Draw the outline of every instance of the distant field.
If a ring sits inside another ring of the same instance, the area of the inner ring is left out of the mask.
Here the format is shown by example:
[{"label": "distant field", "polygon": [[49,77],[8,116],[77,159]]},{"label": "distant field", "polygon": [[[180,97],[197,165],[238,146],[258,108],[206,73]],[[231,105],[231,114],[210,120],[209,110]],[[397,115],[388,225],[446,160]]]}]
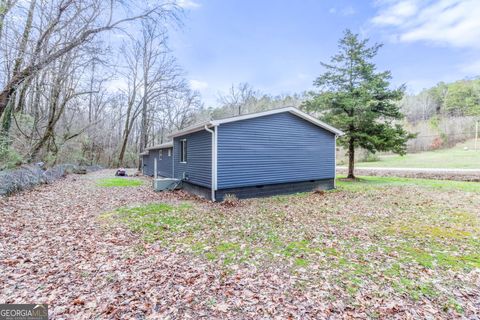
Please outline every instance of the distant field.
[{"label": "distant field", "polygon": [[453,148],[440,150],[409,154],[404,156],[392,155],[386,155],[380,156],[380,161],[368,162],[358,162],[356,167],[390,167],[413,168],[451,168],[474,169],[480,169],[480,142],[479,145],[479,150],[475,151],[474,148],[474,144],[473,140],[458,145]]}]

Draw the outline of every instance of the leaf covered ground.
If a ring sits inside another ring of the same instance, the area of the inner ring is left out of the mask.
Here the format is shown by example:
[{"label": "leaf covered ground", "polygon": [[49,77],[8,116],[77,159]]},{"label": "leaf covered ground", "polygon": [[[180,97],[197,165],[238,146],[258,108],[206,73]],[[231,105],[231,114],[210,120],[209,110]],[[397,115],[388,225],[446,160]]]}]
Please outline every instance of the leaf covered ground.
[{"label": "leaf covered ground", "polygon": [[154,193],[150,181],[134,186],[120,186],[100,183],[114,174],[110,170],[81,176],[72,175],[63,180],[0,200],[0,300],[9,303],[48,303],[53,318],[290,318],[461,318],[480,317],[480,193],[477,184],[403,180],[371,178],[355,182],[339,181],[338,190],[240,201],[227,204],[214,204],[196,199],[181,192]]}]

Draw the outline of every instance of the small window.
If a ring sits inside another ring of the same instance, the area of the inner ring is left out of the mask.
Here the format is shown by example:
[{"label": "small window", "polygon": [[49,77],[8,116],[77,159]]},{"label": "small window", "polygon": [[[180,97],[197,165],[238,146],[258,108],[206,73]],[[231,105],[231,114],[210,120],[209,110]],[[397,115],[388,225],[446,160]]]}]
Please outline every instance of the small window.
[{"label": "small window", "polygon": [[172,149],[168,149],[168,157],[172,157],[171,156]]},{"label": "small window", "polygon": [[159,160],[162,160],[163,156],[163,151],[161,148],[159,151]]},{"label": "small window", "polygon": [[182,139],[181,141],[180,139],[180,162],[185,163],[187,162],[187,141],[186,139]]}]

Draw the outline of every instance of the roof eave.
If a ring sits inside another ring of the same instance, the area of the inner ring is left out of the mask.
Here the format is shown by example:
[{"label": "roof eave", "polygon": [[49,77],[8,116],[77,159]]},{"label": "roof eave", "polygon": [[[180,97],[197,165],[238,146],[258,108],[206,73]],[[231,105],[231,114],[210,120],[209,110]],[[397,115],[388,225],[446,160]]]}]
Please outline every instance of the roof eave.
[{"label": "roof eave", "polygon": [[149,151],[147,150],[155,150],[171,148],[173,147],[173,142],[167,142],[169,143],[165,143],[158,145],[152,146],[145,149],[145,150]]},{"label": "roof eave", "polygon": [[202,123],[201,125],[197,125],[171,134],[171,135],[167,136],[170,138],[173,138],[186,135],[192,133],[199,131],[204,130],[205,126],[210,127],[208,128],[215,126],[213,123],[213,121],[208,121],[210,122]]}]

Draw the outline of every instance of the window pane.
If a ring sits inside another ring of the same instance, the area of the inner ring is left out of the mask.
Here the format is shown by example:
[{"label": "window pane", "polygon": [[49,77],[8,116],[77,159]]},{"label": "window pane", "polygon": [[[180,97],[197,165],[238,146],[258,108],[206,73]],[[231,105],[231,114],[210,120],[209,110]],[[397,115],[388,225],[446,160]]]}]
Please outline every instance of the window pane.
[{"label": "window pane", "polygon": [[187,162],[187,142],[185,139],[184,144],[184,162]]},{"label": "window pane", "polygon": [[183,162],[187,162],[187,141],[185,139],[180,141],[180,161]]}]

